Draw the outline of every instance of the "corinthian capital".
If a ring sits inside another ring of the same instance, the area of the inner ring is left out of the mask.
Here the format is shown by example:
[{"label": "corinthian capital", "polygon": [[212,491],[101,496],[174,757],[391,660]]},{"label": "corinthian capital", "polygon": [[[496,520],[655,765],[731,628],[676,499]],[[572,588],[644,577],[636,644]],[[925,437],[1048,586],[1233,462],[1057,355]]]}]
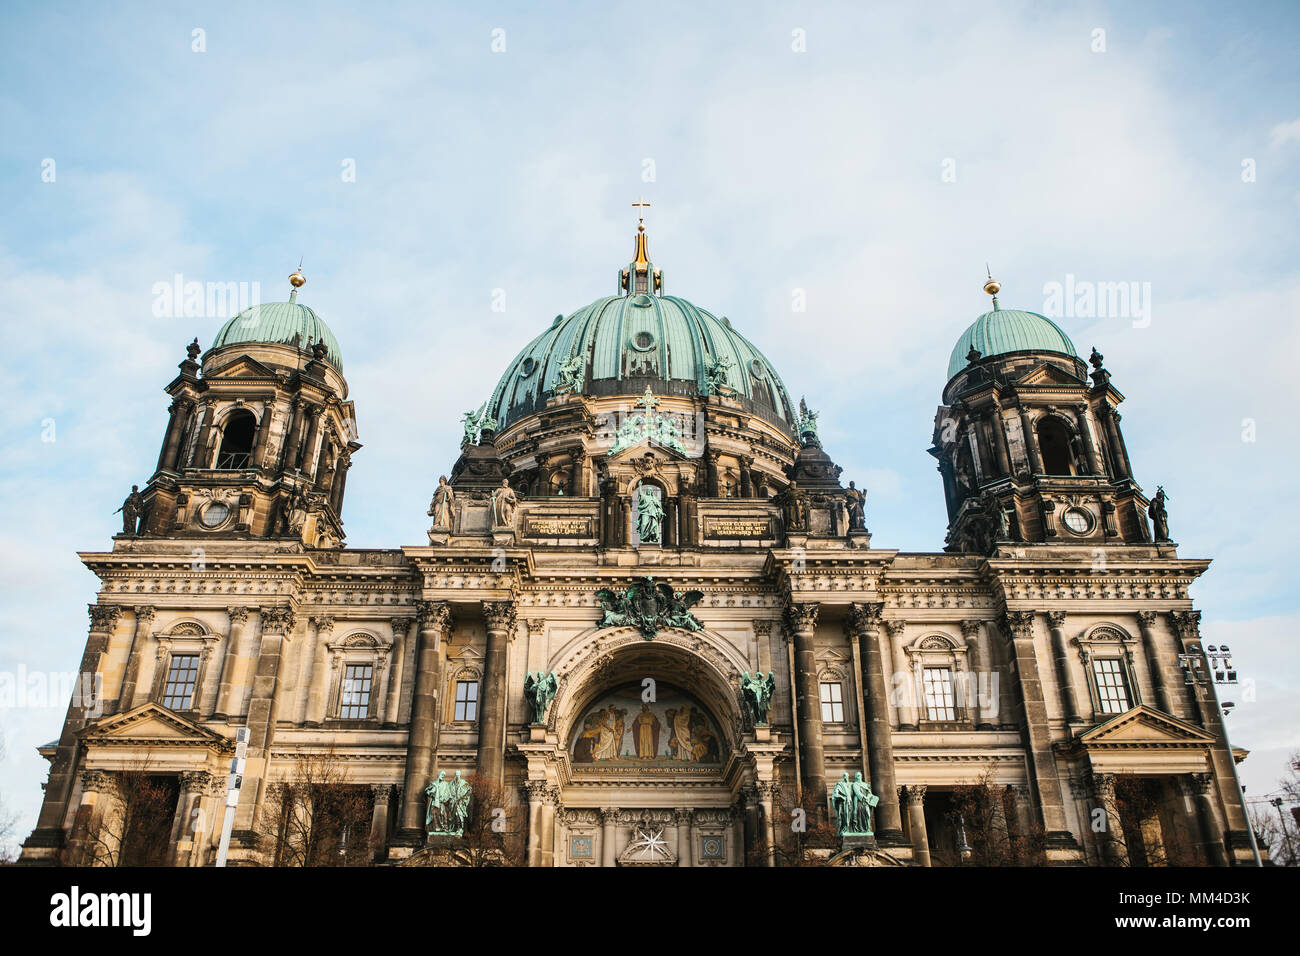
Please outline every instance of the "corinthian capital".
[{"label": "corinthian capital", "polygon": [[87,606],[91,622],[90,629],[94,631],[111,631],[115,628],[121,613],[121,608],[115,605],[93,604]]},{"label": "corinthian capital", "polygon": [[293,629],[295,622],[295,614],[291,607],[285,606],[277,606],[273,607],[264,607],[261,611],[262,632],[278,633],[287,635]]},{"label": "corinthian capital", "polygon": [[807,602],[803,603],[791,602],[786,605],[785,612],[785,624],[791,632],[805,628],[811,628],[816,626],[820,605],[816,602]]},{"label": "corinthian capital", "polygon": [[883,602],[856,602],[850,605],[848,618],[850,628],[856,633],[878,630],[882,623],[884,607]]},{"label": "corinthian capital", "polygon": [[1027,638],[1032,638],[1033,632],[1034,611],[1006,611],[1003,620],[1003,626],[1007,634],[1016,639]]},{"label": "corinthian capital", "polygon": [[417,603],[417,612],[420,629],[435,629],[445,631],[451,624],[451,611],[449,603],[444,601],[422,601]]},{"label": "corinthian capital", "polygon": [[1201,616],[1201,611],[1175,611],[1170,613],[1170,619],[1179,638],[1184,641],[1198,640],[1200,636],[1199,627]]},{"label": "corinthian capital", "polygon": [[154,620],[156,616],[156,608],[152,606],[140,606],[135,609],[136,621],[140,624],[146,626]]},{"label": "corinthian capital", "polygon": [[491,601],[483,601],[482,606],[488,630],[504,630],[508,632],[513,632],[516,621],[516,612],[515,603],[508,601],[495,602]]},{"label": "corinthian capital", "polygon": [[231,625],[235,625],[242,626],[246,624],[248,618],[249,610],[248,606],[232,606],[228,608],[229,621]]}]

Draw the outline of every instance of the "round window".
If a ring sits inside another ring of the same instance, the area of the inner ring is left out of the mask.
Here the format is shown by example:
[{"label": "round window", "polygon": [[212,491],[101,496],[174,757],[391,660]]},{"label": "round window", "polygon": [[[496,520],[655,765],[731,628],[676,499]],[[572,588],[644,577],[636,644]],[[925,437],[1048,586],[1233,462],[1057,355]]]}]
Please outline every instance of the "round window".
[{"label": "round window", "polygon": [[1082,535],[1088,532],[1093,524],[1089,513],[1079,508],[1070,508],[1063,513],[1062,520],[1067,529],[1073,533]]},{"label": "round window", "polygon": [[521,366],[521,374],[526,377],[532,375],[535,371],[538,364],[536,360],[530,356],[530,357],[525,358]]},{"label": "round window", "polygon": [[647,351],[653,348],[655,343],[654,335],[648,331],[639,331],[633,335],[631,341],[632,347],[639,351]]},{"label": "round window", "polygon": [[205,527],[211,529],[217,527],[227,520],[230,514],[230,508],[226,503],[219,501],[212,501],[203,508],[199,515],[200,523]]},{"label": "round window", "polygon": [[750,361],[750,372],[757,378],[762,378],[764,374],[764,368],[761,362],[757,358]]}]

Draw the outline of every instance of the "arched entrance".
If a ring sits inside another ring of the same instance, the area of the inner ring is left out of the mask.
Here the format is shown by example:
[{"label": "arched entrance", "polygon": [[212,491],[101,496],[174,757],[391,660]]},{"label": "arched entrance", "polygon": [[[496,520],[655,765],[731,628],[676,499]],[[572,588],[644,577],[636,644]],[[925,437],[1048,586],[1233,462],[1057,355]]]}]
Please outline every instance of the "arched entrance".
[{"label": "arched entrance", "polygon": [[[549,715],[546,748],[527,747],[530,782],[544,779],[552,789],[555,808],[551,840],[543,833],[539,841],[551,845],[554,865],[711,866],[744,865],[743,791],[757,779],[751,732],[746,733],[738,690],[743,659],[718,634],[664,630],[649,642],[632,628],[587,631],[561,650],[556,668],[561,687]],[[770,775],[770,758],[763,768]]]}]

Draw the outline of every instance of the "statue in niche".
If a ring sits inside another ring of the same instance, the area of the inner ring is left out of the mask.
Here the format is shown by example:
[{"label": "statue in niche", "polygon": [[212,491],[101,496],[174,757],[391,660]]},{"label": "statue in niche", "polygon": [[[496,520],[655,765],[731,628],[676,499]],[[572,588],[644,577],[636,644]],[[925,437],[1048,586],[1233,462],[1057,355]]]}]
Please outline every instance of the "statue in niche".
[{"label": "statue in niche", "polygon": [[513,519],[518,503],[518,495],[510,486],[507,479],[502,479],[501,486],[492,492],[491,501],[492,523],[494,527],[512,527]]},{"label": "statue in niche", "polygon": [[438,486],[434,494],[427,514],[433,518],[433,525],[431,530],[452,530],[453,522],[453,506],[455,499],[455,494],[445,475],[440,477]]},{"label": "statue in niche", "polygon": [[844,493],[844,498],[848,513],[848,530],[853,531],[861,531],[866,529],[865,520],[865,507],[866,493],[856,488],[855,483],[850,480],[849,487]]},{"label": "statue in niche", "polygon": [[138,490],[138,485],[133,485],[129,494],[120,508],[116,510],[113,514],[122,513],[123,517],[123,534],[127,535],[136,536],[139,532],[145,509],[145,500]]},{"label": "statue in niche", "polygon": [[768,722],[768,714],[775,689],[775,675],[771,671],[765,676],[760,672],[756,672],[752,677],[746,672],[742,672],[741,681],[742,694],[751,712],[755,726],[766,726]]},{"label": "statue in niche", "polygon": [[799,489],[796,481],[792,479],[788,487],[778,494],[775,499],[777,504],[781,507],[783,519],[787,533],[807,530],[808,504],[805,494]]},{"label": "statue in niche", "polygon": [[1162,486],[1158,486],[1156,494],[1151,500],[1148,507],[1148,514],[1152,521],[1154,533],[1154,541],[1159,542],[1170,542],[1167,511],[1165,505],[1167,498]]},{"label": "statue in niche", "polygon": [[547,707],[556,695],[558,687],[558,679],[554,671],[547,673],[538,670],[535,674],[526,674],[524,685],[524,694],[532,711],[534,724],[544,724]]},{"label": "statue in niche", "polygon": [[661,542],[664,510],[655,486],[639,485],[636,506],[638,535],[641,542],[657,544]]}]

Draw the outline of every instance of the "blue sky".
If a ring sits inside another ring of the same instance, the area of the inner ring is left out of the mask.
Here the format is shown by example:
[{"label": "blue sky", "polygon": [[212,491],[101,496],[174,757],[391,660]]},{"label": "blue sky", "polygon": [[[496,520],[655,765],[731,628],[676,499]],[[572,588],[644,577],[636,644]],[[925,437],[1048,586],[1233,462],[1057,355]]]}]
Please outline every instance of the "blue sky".
[{"label": "blue sky", "polygon": [[[166,385],[191,338],[207,346],[226,315],[156,317],[153,286],[178,274],[197,282],[260,282],[263,300],[282,299],[300,255],[309,281],[302,295],[339,337],[364,449],[354,458],[345,517],[352,547],[420,542],[430,490],[456,457],[461,411],[481,403],[510,358],[554,317],[608,293],[631,252],[634,199],[649,198],[650,251],[671,292],[727,317],[774,361],[791,391],[819,410],[825,447],[869,493],[868,518],[877,546],[939,551],[946,525],[939,479],[926,449],[952,343],[988,302],[980,288],[986,260],[1003,284],[1003,305],[1042,311],[1048,282],[1149,282],[1151,319],[1059,317],[1082,354],[1096,344],[1126,400],[1123,425],[1139,482],[1166,487],[1179,554],[1216,560],[1194,591],[1207,639],[1231,643],[1255,699],[1242,687],[1229,730],[1253,755],[1242,768],[1250,795],[1268,792],[1300,739],[1300,670],[1291,651],[1300,605],[1290,574],[1298,427],[1287,397],[1299,358],[1300,73],[1293,52],[1300,16],[1293,5],[959,3],[909,4],[536,5],[332,4],[6,4],[0,14],[0,410],[0,671],[71,671],[79,658],[97,585],[74,551],[107,549],[125,491],[149,477],[166,422]],[[58,735],[64,704],[1,711],[0,801],[18,813],[18,840],[32,827],[46,767],[32,748]]]}]

